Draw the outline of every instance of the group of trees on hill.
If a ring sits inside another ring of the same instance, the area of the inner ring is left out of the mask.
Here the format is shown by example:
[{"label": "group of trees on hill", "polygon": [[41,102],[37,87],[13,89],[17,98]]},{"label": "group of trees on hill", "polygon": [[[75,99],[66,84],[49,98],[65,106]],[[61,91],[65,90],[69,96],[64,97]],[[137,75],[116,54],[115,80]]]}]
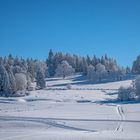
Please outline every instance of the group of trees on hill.
[{"label": "group of trees on hill", "polygon": [[3,96],[13,96],[18,93],[22,93],[26,91],[27,90],[31,90],[31,83],[35,81],[36,81],[36,88],[45,88],[46,85],[45,78],[52,77],[62,77],[64,78],[75,73],[80,73],[87,77],[88,79],[92,81],[113,80],[122,80],[125,75],[128,74],[134,73],[136,74],[140,74],[140,56],[137,57],[137,61],[136,59],[133,64],[132,70],[128,67],[126,68],[120,67],[114,59],[110,58],[106,55],[99,58],[94,55],[93,57],[88,57],[90,56],[83,57],[76,55],[72,55],[68,53],[56,52],[54,53],[51,49],[48,54],[48,58],[44,61],[42,61],[35,59],[30,58],[25,59],[17,57],[12,57],[14,56],[10,55],[7,57],[0,57],[0,95]]},{"label": "group of trees on hill", "polygon": [[37,60],[30,59],[26,59],[15,57],[15,58],[10,55],[8,57],[0,58],[0,95],[3,96],[14,96],[20,94],[25,94],[26,92],[26,90],[31,90],[31,83],[35,81],[36,79],[37,87],[40,88],[44,88],[45,86],[45,75],[47,70],[47,66],[45,62]]},{"label": "group of trees on hill", "polygon": [[[88,77],[89,80],[94,81],[100,81],[104,79],[116,80],[120,80],[123,79],[124,75],[128,73],[131,73],[131,69],[128,67],[126,68],[120,67],[114,59],[110,58],[106,55],[99,58],[94,55],[93,57],[88,57],[90,56],[83,57],[76,55],[65,54],[61,52],[58,52],[54,53],[51,49],[48,56],[48,58],[46,61],[46,63],[48,67],[48,72],[50,77],[57,76],[61,76],[65,77],[66,76],[74,73],[74,70],[76,73],[79,72]],[[68,65],[65,67],[62,65]],[[65,69],[65,68],[68,69],[66,70]],[[62,70],[63,68],[63,71],[60,71]],[[66,71],[67,71],[68,72],[63,72]]]}]

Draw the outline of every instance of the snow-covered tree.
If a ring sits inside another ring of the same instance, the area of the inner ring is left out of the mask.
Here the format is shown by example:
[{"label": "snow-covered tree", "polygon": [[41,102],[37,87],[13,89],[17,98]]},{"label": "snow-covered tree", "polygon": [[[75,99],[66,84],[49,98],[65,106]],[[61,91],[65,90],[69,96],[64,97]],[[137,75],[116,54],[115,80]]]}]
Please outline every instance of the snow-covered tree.
[{"label": "snow-covered tree", "polygon": [[123,101],[127,101],[134,100],[135,96],[135,93],[133,87],[129,86],[131,87],[124,88],[126,87],[120,87],[118,93],[118,100]]},{"label": "snow-covered tree", "polygon": [[54,76],[55,72],[55,66],[54,61],[55,63],[54,58],[54,54],[52,50],[49,51],[48,60],[47,58],[46,62],[48,66],[48,70],[49,74],[51,77]]},{"label": "snow-covered tree", "polygon": [[132,72],[136,74],[140,74],[140,55],[136,57],[138,58],[133,62],[132,71]]},{"label": "snow-covered tree", "polygon": [[29,74],[31,78],[32,82],[33,82],[35,78],[35,74],[34,61],[31,59],[27,59],[27,64],[28,66],[27,71]]},{"label": "snow-covered tree", "polygon": [[123,80],[123,78],[126,74],[126,69],[122,67],[118,67],[118,71],[116,72],[116,76],[117,80]]},{"label": "snow-covered tree", "polygon": [[127,66],[126,69],[126,74],[131,74],[131,68]]},{"label": "snow-covered tree", "polygon": [[9,77],[7,72],[4,66],[2,65],[4,64],[0,64],[0,95],[5,96],[9,96],[10,94],[10,86]]},{"label": "snow-covered tree", "polygon": [[92,64],[91,63],[91,59],[87,54],[86,60],[88,65]]},{"label": "snow-covered tree", "polygon": [[9,84],[10,86],[9,91],[9,95],[12,95],[16,93],[16,81],[12,70],[9,64],[6,65],[6,69],[9,79]]},{"label": "snow-covered tree", "polygon": [[140,98],[140,76],[137,76],[135,80],[133,81],[133,85],[135,93],[139,100]]},{"label": "snow-covered tree", "polygon": [[133,85],[126,88],[124,87],[120,87],[119,91],[118,92],[118,99],[122,101],[136,100],[140,100],[140,76],[137,76],[135,80],[133,81],[131,85]]},{"label": "snow-covered tree", "polygon": [[27,86],[27,79],[25,74],[23,73],[16,73],[15,76],[16,86],[16,90],[19,91],[26,90]]},{"label": "snow-covered tree", "polygon": [[14,59],[11,54],[9,54],[8,59],[8,63],[11,67],[14,63]]},{"label": "snow-covered tree", "polygon": [[13,74],[20,73],[22,72],[22,68],[21,67],[16,65],[15,67],[14,65],[12,69],[13,73]]},{"label": "snow-covered tree", "polygon": [[35,76],[40,69],[45,75],[46,69],[47,71],[47,66],[45,62],[37,60],[34,62],[34,66]]},{"label": "snow-covered tree", "polygon": [[45,80],[45,76],[42,69],[39,69],[37,72],[36,79],[37,88],[38,87],[41,89],[45,88],[46,84]]},{"label": "snow-covered tree", "polygon": [[88,65],[87,72],[87,76],[89,80],[94,81],[95,79],[95,73],[96,75],[95,71],[95,67],[91,65],[89,67]]},{"label": "snow-covered tree", "polygon": [[73,70],[72,66],[69,65],[67,61],[61,61],[63,62],[59,65],[58,66],[56,70],[55,76],[57,77],[61,77],[65,78],[67,76],[74,74],[74,68]]},{"label": "snow-covered tree", "polygon": [[87,75],[88,73],[88,65],[86,60],[83,56],[82,61],[82,69],[83,75]]},{"label": "snow-covered tree", "polygon": [[107,72],[105,68],[105,66],[100,63],[98,64],[97,64],[95,68],[96,72],[97,80],[101,81],[104,77],[105,78]]},{"label": "snow-covered tree", "polygon": [[72,89],[72,87],[71,83],[68,83],[66,86],[67,89]]}]

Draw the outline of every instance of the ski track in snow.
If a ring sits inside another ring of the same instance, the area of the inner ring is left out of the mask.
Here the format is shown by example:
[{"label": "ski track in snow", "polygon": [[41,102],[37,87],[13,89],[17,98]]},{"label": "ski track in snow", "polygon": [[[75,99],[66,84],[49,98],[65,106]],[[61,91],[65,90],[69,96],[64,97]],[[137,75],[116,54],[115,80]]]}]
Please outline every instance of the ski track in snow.
[{"label": "ski track in snow", "polygon": [[[54,127],[55,127],[63,129],[67,129],[71,130],[82,131],[95,132],[95,130],[82,129],[82,128],[73,127],[58,123],[56,123],[58,122],[54,120],[68,120],[66,119],[58,119],[44,118],[37,118],[23,117],[0,117],[0,120],[7,121],[12,121],[27,122],[41,123],[44,124],[51,126],[47,128]],[[69,120],[70,122],[70,119]]]},{"label": "ski track in snow", "polygon": [[116,109],[117,107],[117,112],[120,117],[120,122],[119,120],[118,125],[115,131],[123,131],[123,122],[126,122],[124,113],[123,109],[121,105],[117,105]]}]

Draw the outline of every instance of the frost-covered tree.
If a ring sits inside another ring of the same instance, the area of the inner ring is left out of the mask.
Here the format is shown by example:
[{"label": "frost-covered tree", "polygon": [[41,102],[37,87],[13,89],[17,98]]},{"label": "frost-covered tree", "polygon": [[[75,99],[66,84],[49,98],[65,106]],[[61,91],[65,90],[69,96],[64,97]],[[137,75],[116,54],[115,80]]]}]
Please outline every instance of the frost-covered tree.
[{"label": "frost-covered tree", "polygon": [[135,93],[133,87],[129,86],[131,87],[124,88],[126,87],[120,87],[118,91],[118,100],[123,101],[127,101],[134,100],[135,96]]},{"label": "frost-covered tree", "polygon": [[136,95],[138,98],[139,100],[140,98],[140,76],[137,76],[133,83],[134,90]]},{"label": "frost-covered tree", "polygon": [[63,62],[59,65],[58,66],[56,70],[55,76],[57,77],[61,77],[65,78],[67,76],[74,74],[74,68],[73,70],[72,66],[69,65],[67,61],[61,61]]},{"label": "frost-covered tree", "polygon": [[46,69],[47,71],[47,66],[45,62],[37,60],[34,62],[34,70],[36,75],[39,70],[41,70],[45,75]]},{"label": "frost-covered tree", "polygon": [[12,66],[14,63],[14,59],[12,55],[10,54],[9,53],[8,60],[9,61],[7,61],[10,66]]},{"label": "frost-covered tree", "polygon": [[23,73],[16,73],[15,76],[16,86],[16,90],[19,91],[26,90],[27,88],[27,79],[25,74]]},{"label": "frost-covered tree", "polygon": [[15,67],[14,65],[12,69],[13,73],[13,74],[20,73],[22,72],[22,68],[21,67],[16,65]]},{"label": "frost-covered tree", "polygon": [[136,60],[133,62],[132,71],[134,74],[140,74],[140,55],[138,55]]},{"label": "frost-covered tree", "polygon": [[4,66],[2,65],[4,64],[0,64],[0,92],[1,96],[9,96],[10,94],[10,86],[9,77],[7,72]]},{"label": "frost-covered tree", "polygon": [[124,78],[126,74],[126,69],[123,67],[118,67],[118,71],[116,72],[117,78],[117,80],[123,80],[123,76]]},{"label": "frost-covered tree", "polygon": [[105,78],[107,72],[105,68],[105,66],[100,63],[96,65],[96,68],[95,66],[97,80],[101,81],[104,77]]},{"label": "frost-covered tree", "polygon": [[82,61],[82,69],[83,75],[87,75],[88,73],[88,65],[86,60],[83,56]]},{"label": "frost-covered tree", "polygon": [[12,95],[16,93],[16,81],[12,70],[9,64],[6,65],[6,69],[9,79],[9,87],[10,85],[9,91],[9,95]]},{"label": "frost-covered tree", "polygon": [[126,69],[126,74],[131,74],[131,68],[127,66]]},{"label": "frost-covered tree", "polygon": [[91,63],[91,59],[87,54],[86,60],[88,65],[92,64]]},{"label": "frost-covered tree", "polygon": [[37,60],[35,63],[35,70],[37,83],[37,87],[42,88],[40,89],[45,88],[46,85],[45,80],[45,76],[46,78],[48,73],[49,75],[48,70],[46,63],[42,61]]},{"label": "frost-covered tree", "polygon": [[95,71],[95,67],[91,65],[89,67],[88,65],[87,72],[87,76],[89,80],[94,81],[95,79],[95,73],[96,75]]},{"label": "frost-covered tree", "polygon": [[131,85],[133,85],[126,88],[124,87],[120,87],[120,88],[118,92],[118,99],[122,101],[138,100],[140,100],[140,76],[137,76],[135,80],[133,81]]},{"label": "frost-covered tree", "polygon": [[39,69],[37,72],[36,79],[37,88],[38,87],[41,89],[45,88],[46,85],[45,78],[44,74],[42,69]]},{"label": "frost-covered tree", "polygon": [[29,74],[31,78],[32,82],[33,82],[35,78],[35,74],[34,61],[31,59],[27,59],[27,67],[28,65],[27,71]]}]

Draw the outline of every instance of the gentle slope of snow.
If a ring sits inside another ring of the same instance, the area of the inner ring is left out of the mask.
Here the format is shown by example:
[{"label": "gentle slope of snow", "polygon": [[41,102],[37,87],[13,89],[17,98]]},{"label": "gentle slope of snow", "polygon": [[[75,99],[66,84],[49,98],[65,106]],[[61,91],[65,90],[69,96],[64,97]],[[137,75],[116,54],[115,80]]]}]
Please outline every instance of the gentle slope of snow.
[{"label": "gentle slope of snow", "polygon": [[[26,97],[18,98],[0,98],[0,139],[3,140],[41,140],[45,139],[50,140],[81,140],[86,139],[90,140],[97,139],[105,140],[132,139],[140,139],[139,128],[140,130],[140,103],[135,103],[121,104],[115,101],[117,97],[116,93],[118,88],[122,85],[127,86],[131,84],[131,80],[98,84],[92,84],[88,83],[84,84],[84,82],[79,80],[74,80],[74,77],[70,77],[65,80],[57,78],[51,79],[47,81],[48,89],[42,90],[32,91],[30,95]],[[63,88],[67,89],[66,88],[67,83],[72,83],[72,90],[62,90]]]}]

